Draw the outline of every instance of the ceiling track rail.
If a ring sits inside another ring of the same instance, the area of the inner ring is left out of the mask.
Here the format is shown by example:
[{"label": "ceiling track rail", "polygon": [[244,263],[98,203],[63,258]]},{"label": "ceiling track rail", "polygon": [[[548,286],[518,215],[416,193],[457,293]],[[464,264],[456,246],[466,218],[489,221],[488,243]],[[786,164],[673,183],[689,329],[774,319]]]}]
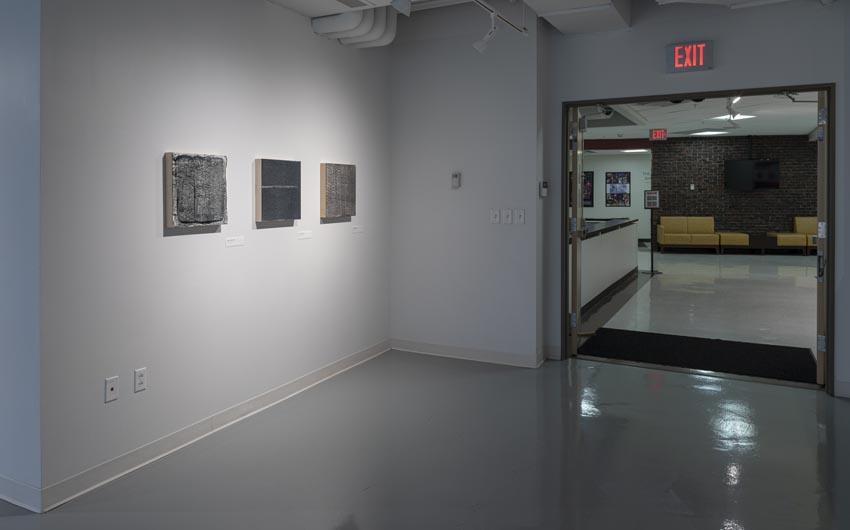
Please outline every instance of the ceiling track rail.
[{"label": "ceiling track rail", "polygon": [[[494,16],[500,20],[505,24],[521,34],[526,36],[529,34],[524,19],[521,27],[504,16],[497,10],[484,0],[470,0],[474,3],[487,12],[492,16]],[[523,15],[525,15],[525,5],[523,2]]]}]

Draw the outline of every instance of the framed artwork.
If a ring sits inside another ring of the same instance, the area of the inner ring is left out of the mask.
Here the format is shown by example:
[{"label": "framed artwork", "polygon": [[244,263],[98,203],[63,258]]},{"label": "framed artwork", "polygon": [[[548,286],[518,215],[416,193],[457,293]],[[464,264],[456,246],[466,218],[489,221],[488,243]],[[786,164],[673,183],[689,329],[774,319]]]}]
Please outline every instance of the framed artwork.
[{"label": "framed artwork", "polygon": [[166,208],[165,223],[167,228],[182,228],[208,226],[219,226],[227,223],[227,197],[226,172],[227,160],[225,156],[176,153],[166,153],[164,157],[164,187]]},{"label": "framed artwork", "polygon": [[[594,171],[584,171],[583,176],[582,185],[580,191],[582,195],[584,207],[594,207]],[[573,182],[572,171],[569,175],[570,180],[569,184],[571,190]],[[572,207],[573,203],[572,196],[570,196],[570,201],[569,206]]]},{"label": "framed artwork", "polygon": [[594,207],[594,171],[585,171],[583,176],[582,189],[583,207]]},{"label": "framed artwork", "polygon": [[630,186],[631,176],[631,172],[606,172],[606,207],[631,207],[631,191]]},{"label": "framed artwork", "polygon": [[256,222],[261,223],[301,219],[301,163],[296,161],[265,159],[256,159],[255,167]]},{"label": "framed artwork", "polygon": [[321,188],[320,193],[321,201],[320,210],[322,219],[343,219],[352,217],[356,215],[356,166],[352,165],[321,163]]}]

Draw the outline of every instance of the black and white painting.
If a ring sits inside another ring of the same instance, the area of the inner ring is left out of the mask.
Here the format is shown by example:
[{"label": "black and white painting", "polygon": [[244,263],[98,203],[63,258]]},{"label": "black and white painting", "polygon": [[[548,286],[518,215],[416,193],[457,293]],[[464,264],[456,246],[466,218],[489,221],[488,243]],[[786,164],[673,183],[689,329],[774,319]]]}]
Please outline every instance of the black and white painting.
[{"label": "black and white painting", "polygon": [[259,159],[255,161],[256,185],[256,223],[262,223],[293,220],[301,219],[301,162],[293,161],[266,159]]},{"label": "black and white painting", "polygon": [[321,167],[321,219],[346,219],[356,215],[356,167],[352,165],[323,163]]},{"label": "black and white painting", "polygon": [[166,212],[165,219],[167,228],[174,228],[219,226],[227,223],[227,191],[226,174],[227,160],[225,156],[196,154],[166,153],[164,160],[166,207],[172,211]]}]

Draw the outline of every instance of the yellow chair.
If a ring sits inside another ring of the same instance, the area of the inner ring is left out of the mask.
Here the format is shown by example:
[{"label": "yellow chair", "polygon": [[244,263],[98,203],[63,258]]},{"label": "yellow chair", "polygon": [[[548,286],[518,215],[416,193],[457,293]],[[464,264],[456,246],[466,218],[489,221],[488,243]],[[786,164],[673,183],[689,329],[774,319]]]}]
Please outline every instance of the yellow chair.
[{"label": "yellow chair", "polygon": [[657,227],[657,242],[662,252],[668,247],[713,248],[719,253],[720,237],[715,231],[714,217],[686,217],[662,216]]},{"label": "yellow chair", "polygon": [[776,247],[791,249],[795,248],[801,250],[805,253],[812,248],[816,248],[816,240],[811,236],[816,236],[817,232],[817,217],[794,217],[794,232],[768,232],[768,236],[776,239]]},{"label": "yellow chair", "polygon": [[750,235],[745,233],[725,232],[719,232],[721,252],[722,252],[727,248],[750,248]]},{"label": "yellow chair", "polygon": [[817,244],[818,222],[817,217],[794,217],[794,233],[805,234],[807,237],[807,249],[811,252],[817,252]]}]

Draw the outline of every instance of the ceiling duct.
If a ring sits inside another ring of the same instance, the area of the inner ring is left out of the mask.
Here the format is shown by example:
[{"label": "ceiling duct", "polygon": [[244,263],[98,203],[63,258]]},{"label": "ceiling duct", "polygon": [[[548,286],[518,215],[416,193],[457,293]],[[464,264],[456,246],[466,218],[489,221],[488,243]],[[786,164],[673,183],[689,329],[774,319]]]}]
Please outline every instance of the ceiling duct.
[{"label": "ceiling duct", "polygon": [[368,48],[386,46],[392,43],[396,37],[398,12],[394,8],[388,7],[379,8],[342,13],[335,15],[313,18],[311,24],[314,32],[329,39],[338,40],[342,45],[360,48]]}]

